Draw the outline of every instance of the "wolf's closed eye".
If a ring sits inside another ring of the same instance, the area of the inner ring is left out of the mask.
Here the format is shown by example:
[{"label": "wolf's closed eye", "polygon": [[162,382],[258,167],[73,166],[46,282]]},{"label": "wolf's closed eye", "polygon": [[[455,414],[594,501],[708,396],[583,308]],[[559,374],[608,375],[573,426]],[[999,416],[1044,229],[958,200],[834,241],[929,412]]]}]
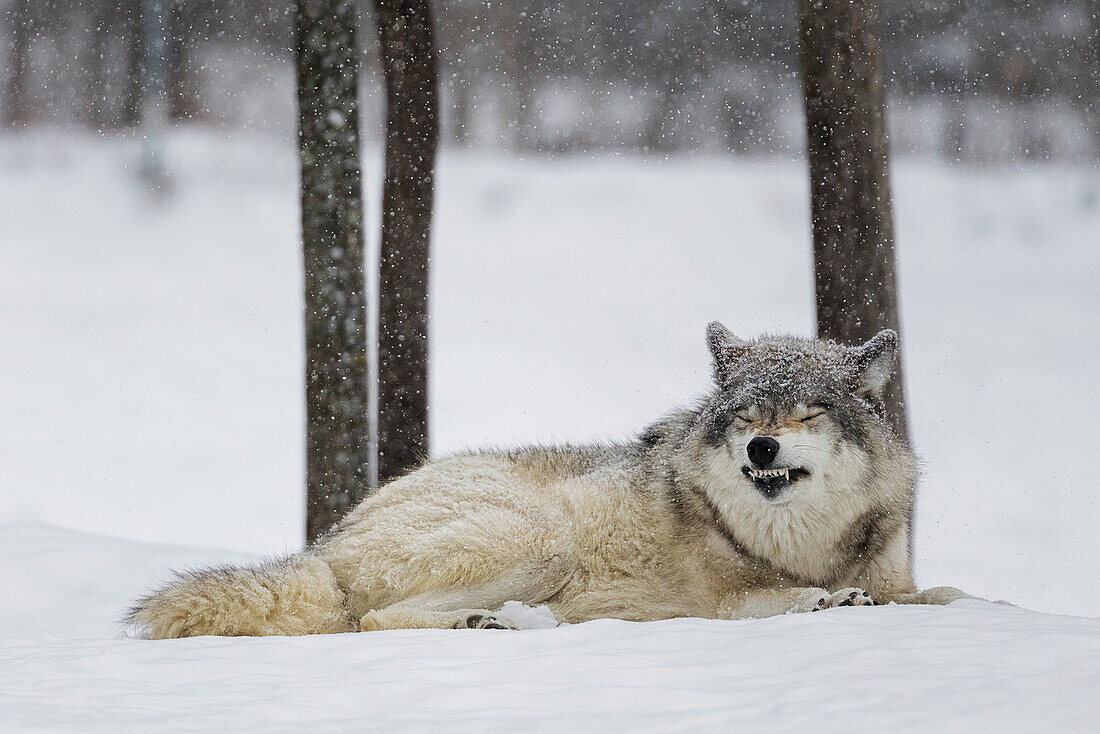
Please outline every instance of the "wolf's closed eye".
[{"label": "wolf's closed eye", "polygon": [[806,416],[800,419],[801,422],[809,422],[824,415],[831,407],[831,405],[824,403],[816,403],[809,406],[808,411]]}]

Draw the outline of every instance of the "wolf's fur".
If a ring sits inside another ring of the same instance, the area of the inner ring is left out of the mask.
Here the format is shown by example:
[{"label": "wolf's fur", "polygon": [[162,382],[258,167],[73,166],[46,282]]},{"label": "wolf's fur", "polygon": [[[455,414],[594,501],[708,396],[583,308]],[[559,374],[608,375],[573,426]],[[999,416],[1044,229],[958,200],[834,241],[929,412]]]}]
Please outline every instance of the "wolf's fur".
[{"label": "wolf's fur", "polygon": [[[610,446],[542,448],[461,455],[435,461],[389,484],[360,503],[327,536],[298,556],[257,568],[229,568],[189,574],[137,603],[127,619],[149,637],[292,634],[422,627],[509,627],[492,613],[508,600],[548,605],[560,622],[579,622],[601,617],[647,620],[684,616],[739,618],[870,602],[945,603],[966,595],[948,586],[917,593],[911,575],[907,536],[916,478],[915,457],[882,418],[882,392],[895,358],[897,335],[886,330],[861,347],[849,348],[830,342],[778,337],[742,342],[716,323],[707,328],[717,378],[714,391],[695,408],[670,415],[632,443]],[[780,445],[773,465],[790,468],[794,484],[750,479],[747,443],[755,436],[772,436]]]}]

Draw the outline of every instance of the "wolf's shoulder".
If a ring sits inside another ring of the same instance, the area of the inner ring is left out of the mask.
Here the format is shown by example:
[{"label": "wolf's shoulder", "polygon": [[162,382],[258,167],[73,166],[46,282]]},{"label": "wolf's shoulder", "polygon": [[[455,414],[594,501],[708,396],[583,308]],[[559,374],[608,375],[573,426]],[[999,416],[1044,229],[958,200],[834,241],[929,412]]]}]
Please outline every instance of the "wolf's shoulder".
[{"label": "wolf's shoulder", "polygon": [[431,461],[421,470],[454,471],[464,472],[484,470],[515,472],[525,479],[541,485],[576,479],[591,479],[593,487],[621,485],[649,494],[666,494],[667,487],[675,483],[671,474],[674,454],[681,449],[682,441],[698,416],[699,407],[672,412],[627,440],[596,443],[535,444],[516,447],[493,446],[457,452]]}]

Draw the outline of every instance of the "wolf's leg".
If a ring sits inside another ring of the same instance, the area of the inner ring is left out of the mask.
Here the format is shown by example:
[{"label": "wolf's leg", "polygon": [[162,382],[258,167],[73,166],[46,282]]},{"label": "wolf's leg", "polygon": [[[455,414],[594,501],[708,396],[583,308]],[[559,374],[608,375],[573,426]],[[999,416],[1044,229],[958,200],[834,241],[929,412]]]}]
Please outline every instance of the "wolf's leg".
[{"label": "wolf's leg", "polygon": [[360,620],[360,628],[363,632],[398,629],[519,629],[516,625],[506,618],[485,609],[466,609],[440,612],[409,608],[404,605],[395,605],[369,613]]},{"label": "wolf's leg", "polygon": [[977,599],[957,588],[946,586],[941,586],[910,593],[886,594],[875,600],[885,603],[893,602],[901,604],[945,605],[961,599]]},{"label": "wolf's leg", "polygon": [[785,589],[758,589],[730,596],[723,605],[724,616],[734,619],[767,617],[793,612],[811,612],[841,606],[864,606],[876,603],[867,592],[858,588],[852,587],[833,592],[818,587],[796,587]]},{"label": "wolf's leg", "polygon": [[861,572],[848,579],[849,583],[870,589],[876,602],[883,603],[945,605],[960,599],[977,598],[953,587],[943,586],[917,591],[911,571],[908,553],[908,534],[900,531],[891,541],[882,554],[871,560]]},{"label": "wolf's leg", "polygon": [[393,629],[444,629],[459,628],[482,629],[517,629],[516,625],[499,613],[477,606],[482,604],[499,608],[507,599],[501,599],[495,589],[461,589],[426,593],[368,613],[360,619],[361,631],[371,631]]}]

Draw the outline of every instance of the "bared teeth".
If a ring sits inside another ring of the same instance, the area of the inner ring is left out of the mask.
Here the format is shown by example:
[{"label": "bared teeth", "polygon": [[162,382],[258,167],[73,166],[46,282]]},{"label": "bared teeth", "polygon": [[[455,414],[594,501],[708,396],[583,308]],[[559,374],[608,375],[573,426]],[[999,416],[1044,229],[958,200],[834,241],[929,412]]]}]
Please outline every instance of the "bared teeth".
[{"label": "bared teeth", "polygon": [[753,479],[761,479],[782,476],[785,480],[790,481],[788,468],[784,468],[780,469],[765,469],[767,470],[755,469],[748,472]]}]

